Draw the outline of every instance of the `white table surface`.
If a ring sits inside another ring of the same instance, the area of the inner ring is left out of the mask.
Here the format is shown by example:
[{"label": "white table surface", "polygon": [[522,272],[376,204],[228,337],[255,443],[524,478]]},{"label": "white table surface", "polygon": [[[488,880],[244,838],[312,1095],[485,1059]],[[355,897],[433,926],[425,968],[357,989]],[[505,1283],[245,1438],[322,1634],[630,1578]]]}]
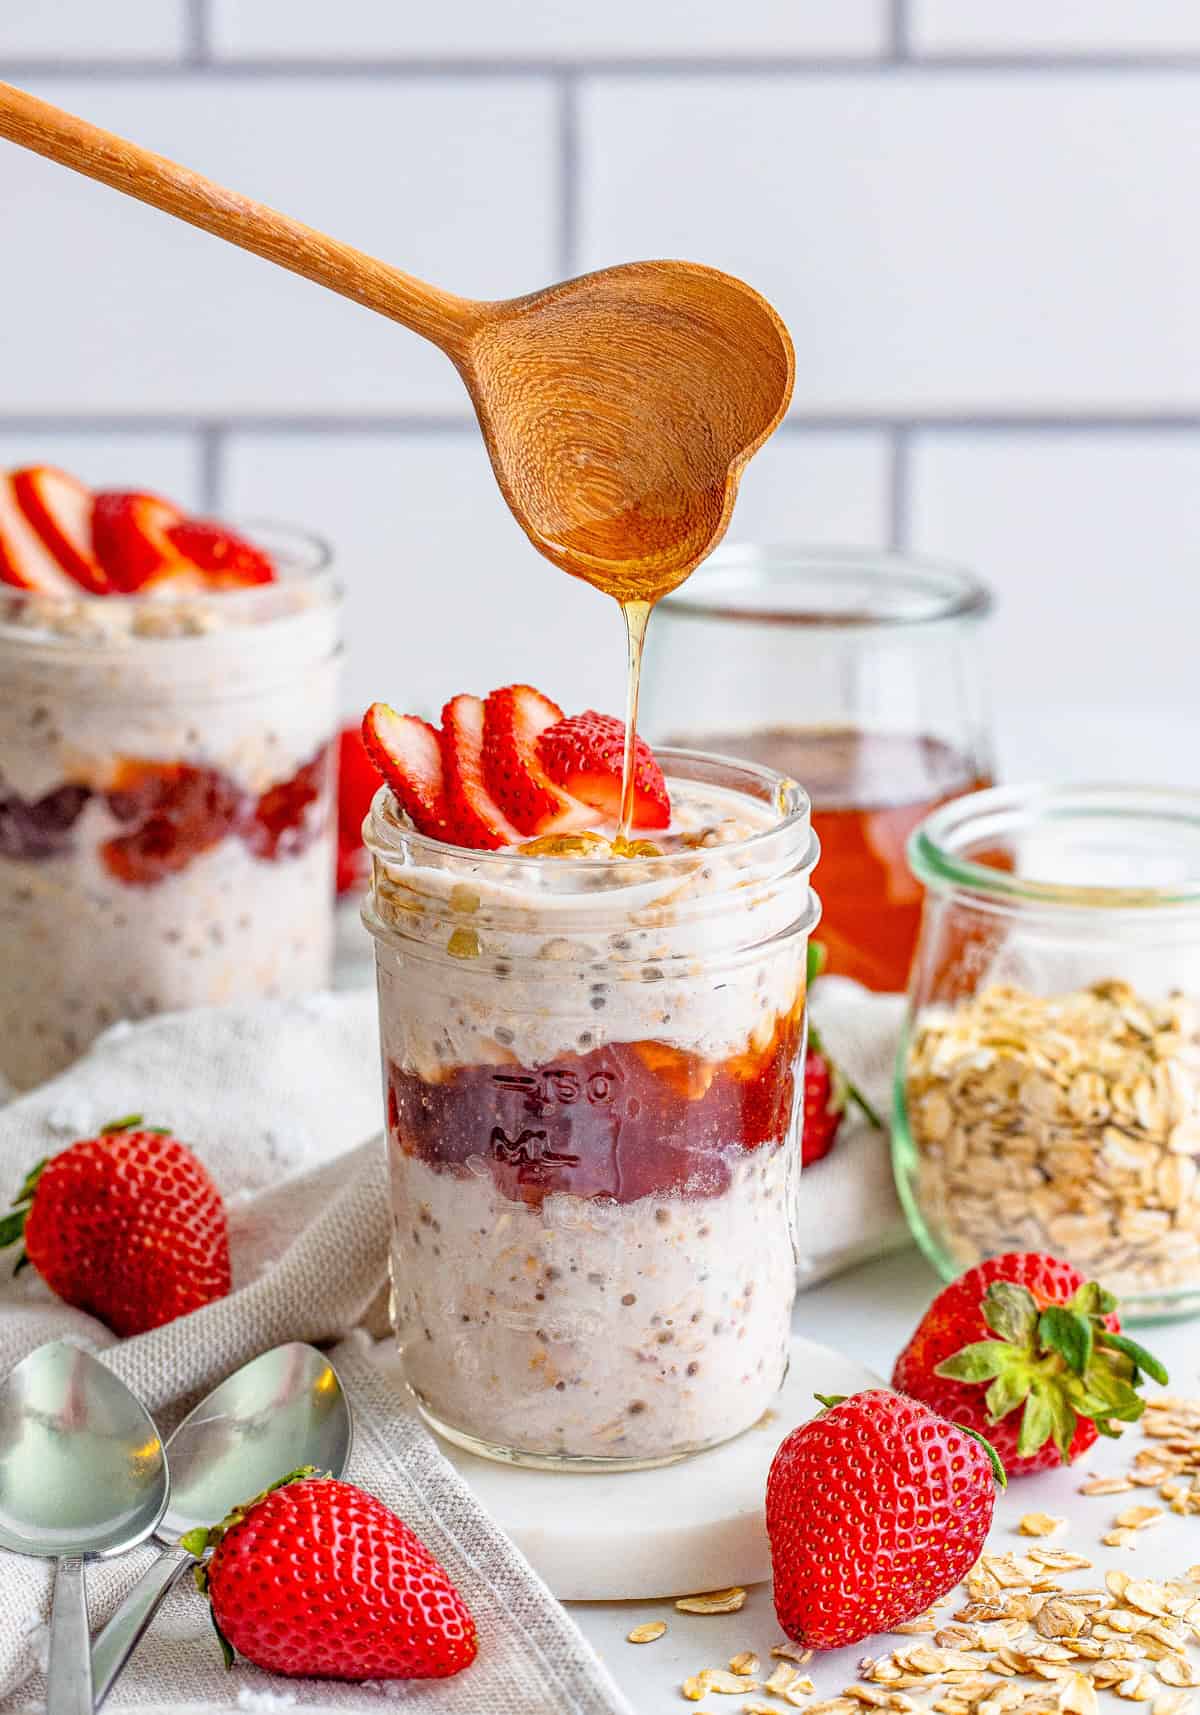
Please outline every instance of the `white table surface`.
[{"label": "white table surface", "polygon": [[[731,1656],[748,1648],[759,1654],[769,1673],[768,1650],[784,1636],[774,1615],[769,1584],[751,1588],[745,1609],[733,1616],[694,1616],[677,1613],[670,1602],[570,1604],[569,1609],[640,1715],[694,1708],[701,1715],[740,1715],[742,1698],[710,1694],[699,1704],[686,1703],[679,1692],[683,1679],[705,1666],[726,1667]],[[933,1272],[914,1249],[859,1268],[800,1296],[795,1317],[796,1332],[859,1358],[885,1377],[938,1285]],[[1099,1539],[1123,1504],[1157,1496],[1144,1493],[1103,1498],[1079,1496],[1079,1467],[1015,1481],[999,1500],[991,1548],[1022,1551],[1015,1523],[1026,1512],[1037,1510],[1071,1519],[1067,1530],[1045,1546],[1066,1546],[1093,1557],[1098,1568],[1114,1564],[1144,1577],[1176,1576],[1200,1559],[1200,1520],[1171,1518],[1140,1534],[1136,1552],[1104,1549]],[[1200,1321],[1162,1323],[1139,1330],[1139,1337],[1161,1357],[1171,1374],[1171,1392],[1194,1397],[1200,1390]],[[879,1654],[903,1640],[893,1638],[816,1658],[809,1669],[820,1697],[834,1695],[857,1678],[856,1664],[865,1653]],[[1131,1425],[1120,1442],[1102,1444],[1085,1462],[1089,1471],[1123,1470],[1141,1442],[1139,1427]],[[633,1626],[658,1617],[668,1622],[668,1634],[653,1644],[637,1646],[625,1641]],[[1149,1707],[1111,1702],[1113,1710]]]}]

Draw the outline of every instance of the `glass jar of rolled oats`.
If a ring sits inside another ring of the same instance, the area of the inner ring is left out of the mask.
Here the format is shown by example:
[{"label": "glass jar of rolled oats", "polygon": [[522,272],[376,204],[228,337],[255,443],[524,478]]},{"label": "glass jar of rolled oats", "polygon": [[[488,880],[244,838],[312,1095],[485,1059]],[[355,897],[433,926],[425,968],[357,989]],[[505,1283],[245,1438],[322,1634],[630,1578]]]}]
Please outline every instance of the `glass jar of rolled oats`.
[{"label": "glass jar of rolled oats", "polygon": [[1035,1249],[1059,1254],[1121,1295],[1126,1313],[1136,1317],[1200,1312],[1200,793],[1137,787],[993,788],[956,801],[931,814],[909,841],[909,862],[927,897],[897,1069],[894,1145],[897,1182],[915,1237],[945,1279],[989,1255]]}]

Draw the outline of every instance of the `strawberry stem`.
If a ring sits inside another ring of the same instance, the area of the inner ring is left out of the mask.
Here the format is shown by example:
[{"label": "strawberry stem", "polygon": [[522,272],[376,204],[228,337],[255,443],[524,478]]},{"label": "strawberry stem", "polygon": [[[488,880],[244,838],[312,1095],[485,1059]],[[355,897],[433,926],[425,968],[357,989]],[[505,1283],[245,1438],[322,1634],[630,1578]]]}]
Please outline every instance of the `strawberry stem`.
[{"label": "strawberry stem", "polygon": [[1119,1424],[1138,1420],[1146,1407],[1137,1390],[1144,1373],[1165,1386],[1169,1377],[1160,1362],[1136,1342],[1108,1329],[1105,1318],[1116,1308],[1116,1300],[1096,1282],[1085,1283],[1068,1303],[1041,1308],[1026,1286],[998,1280],[988,1287],[981,1306],[984,1321],[996,1338],[971,1343],[937,1366],[936,1374],[965,1383],[988,1383],[985,1400],[993,1424],[1021,1408],[1018,1455],[1033,1456],[1051,1439],[1065,1464],[1081,1419],[1091,1421],[1099,1433],[1109,1438],[1120,1435]]}]

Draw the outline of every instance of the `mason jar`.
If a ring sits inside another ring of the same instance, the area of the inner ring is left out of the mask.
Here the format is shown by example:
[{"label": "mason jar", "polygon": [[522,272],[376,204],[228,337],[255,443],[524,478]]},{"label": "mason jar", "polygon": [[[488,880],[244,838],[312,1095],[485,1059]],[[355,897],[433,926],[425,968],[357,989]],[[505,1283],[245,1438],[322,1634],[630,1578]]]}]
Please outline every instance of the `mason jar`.
[{"label": "mason jar", "polygon": [[33,1085],[67,1066],[107,1025],[159,1012],[263,996],[287,996],[325,986],[330,976],[333,901],[332,740],[336,731],[339,597],[325,545],[291,528],[253,526],[253,537],[276,562],[277,583],[207,594],[59,598],[0,587],[0,970],[0,1074],[18,1089]]},{"label": "mason jar", "polygon": [[802,781],[812,801],[813,824],[822,850],[822,937],[828,969],[882,991],[904,991],[920,920],[921,890],[906,866],[905,844],[913,829],[938,803],[991,782],[992,750],[980,646],[992,599],[986,586],[966,570],[932,561],[871,550],[733,545],[722,548],[655,609],[642,704],[647,737],[755,761]]},{"label": "mason jar", "polygon": [[792,1209],[797,1172],[807,939],[820,911],[808,880],[817,855],[805,792],[771,771],[681,751],[659,751],[673,800],[673,848],[657,856],[587,858],[462,850],[413,832],[386,789],[376,797],[366,831],[373,876],[363,916],[375,940],[393,1219],[393,1311],[407,1379],[426,1418],[442,1435],[478,1454],[530,1464],[618,1470],[667,1462],[734,1436],[760,1419],[785,1376],[795,1279]]},{"label": "mason jar", "polygon": [[1122,785],[991,789],[945,806],[918,828],[909,846],[911,865],[927,896],[897,1074],[894,1144],[897,1181],[915,1237],[945,1279],[988,1256],[1016,1250],[1050,1251],[1119,1294],[1126,1314],[1149,1316],[1200,1310],[1200,793]]}]

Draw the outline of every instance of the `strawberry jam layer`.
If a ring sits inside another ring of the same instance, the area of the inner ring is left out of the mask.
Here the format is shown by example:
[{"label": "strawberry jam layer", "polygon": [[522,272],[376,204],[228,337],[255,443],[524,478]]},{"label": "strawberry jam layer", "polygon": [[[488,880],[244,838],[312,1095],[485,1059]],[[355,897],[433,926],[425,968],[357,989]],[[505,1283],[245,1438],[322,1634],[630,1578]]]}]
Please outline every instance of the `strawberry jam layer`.
[{"label": "strawberry jam layer", "polygon": [[100,858],[111,877],[130,886],[151,886],[185,869],[195,859],[233,835],[241,839],[255,857],[271,863],[300,855],[322,834],[329,813],[330,747],[324,746],[291,776],[257,795],[246,791],[222,771],[186,763],[119,759],[107,789],[99,793],[87,785],[66,784],[34,801],[0,787],[0,856],[30,861],[71,855],[77,821],[91,800],[99,799],[119,831],[100,845]]},{"label": "strawberry jam layer", "polygon": [[391,1062],[388,1067],[388,1121],[393,1146],[439,1171],[466,1174],[484,1162],[503,1197],[537,1207],[554,1192],[631,1203],[647,1196],[715,1197],[728,1190],[734,1162],[745,1153],[785,1143],[792,1123],[802,1016],[800,1007],[778,1021],[767,1045],[715,1063],[657,1041],[610,1044],[583,1054],[565,1054],[540,1067],[478,1065],[455,1068],[434,1083]]}]

